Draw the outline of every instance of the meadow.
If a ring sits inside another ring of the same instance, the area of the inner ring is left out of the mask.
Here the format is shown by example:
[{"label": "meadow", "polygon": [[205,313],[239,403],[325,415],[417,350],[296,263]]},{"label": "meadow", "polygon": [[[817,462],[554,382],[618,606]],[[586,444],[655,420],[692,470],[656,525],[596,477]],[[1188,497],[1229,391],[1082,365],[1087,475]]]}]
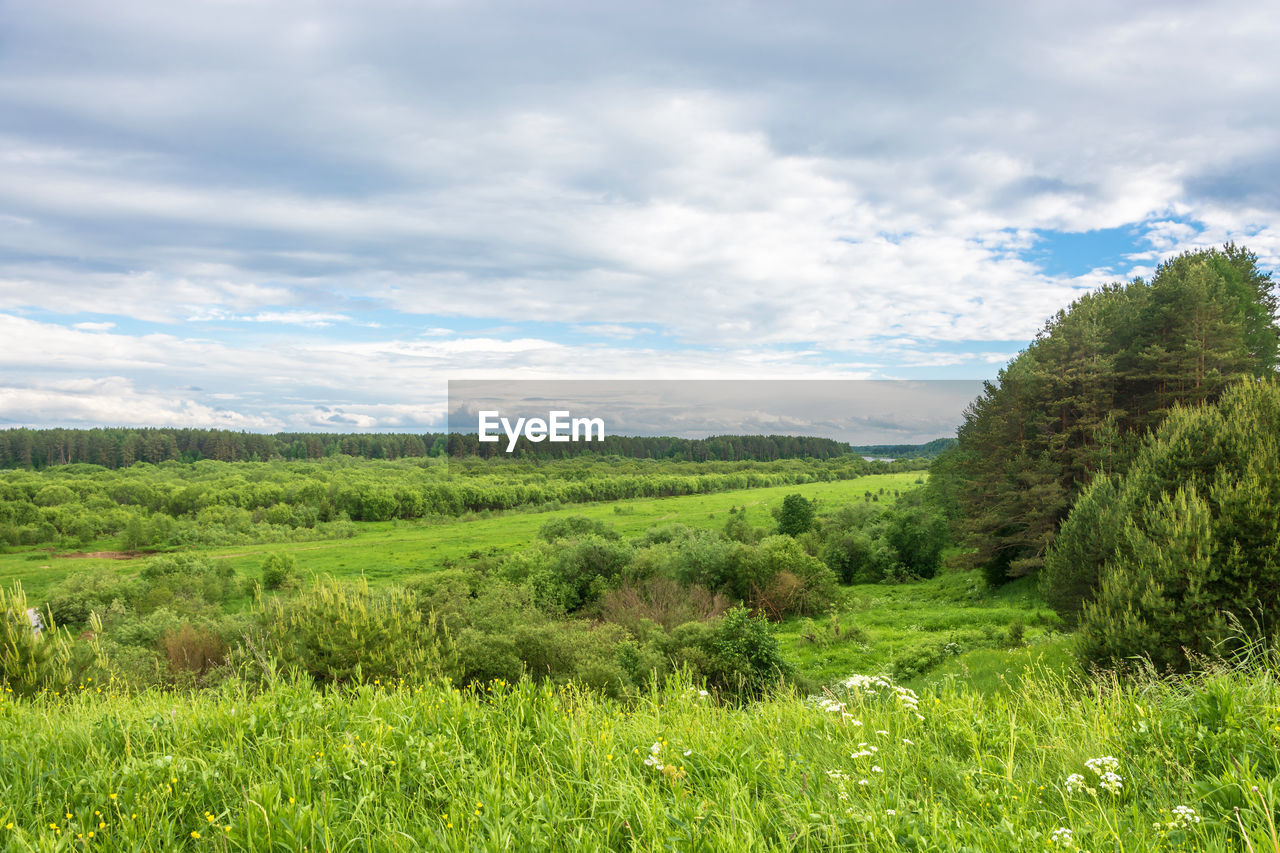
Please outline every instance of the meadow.
[{"label": "meadow", "polygon": [[[923,482],[922,471],[908,471],[846,479],[655,498],[580,503],[549,510],[543,505],[420,519],[350,523],[348,534],[336,539],[289,541],[270,540],[215,548],[179,548],[184,552],[202,553],[231,566],[241,577],[255,576],[265,554],[273,552],[292,553],[303,573],[348,578],[364,577],[375,583],[435,569],[473,554],[507,550],[531,544],[548,519],[581,516],[605,522],[626,536],[640,535],[653,526],[676,523],[705,530],[722,527],[729,508],[744,507],[750,523],[773,525],[770,511],[788,494],[799,493],[828,507],[863,500],[869,490],[888,505],[894,494]],[[42,546],[10,547],[0,554],[0,584],[18,580],[33,598],[71,573],[104,569],[135,573],[152,553],[120,553],[117,538],[100,538],[76,548]]]},{"label": "meadow", "polygon": [[1152,679],[1128,683],[1082,683],[1062,674],[1030,674],[1017,691],[988,693],[945,682],[916,696],[873,680],[847,689],[835,684],[817,701],[783,692],[743,708],[678,679],[628,702],[609,699],[593,691],[523,682],[461,691],[446,683],[367,684],[322,692],[287,679],[255,692],[233,684],[181,698],[152,691],[132,697],[88,685],[72,697],[0,702],[0,846],[7,850],[688,850],[1027,851],[1275,850],[1276,773],[1280,744],[1280,686],[1273,658],[1249,673],[1224,669],[1190,682]]},{"label": "meadow", "polygon": [[[56,689],[6,690],[0,700],[0,850],[31,850],[901,850],[1280,851],[1274,825],[1280,733],[1280,661],[1261,643],[1238,666],[1218,662],[1196,677],[1087,675],[1072,657],[1073,637],[1025,579],[990,590],[978,572],[939,568],[914,577],[895,562],[881,582],[826,583],[819,607],[800,604],[764,628],[784,677],[748,691],[715,654],[742,639],[717,628],[729,615],[671,628],[608,624],[609,587],[669,576],[696,586],[709,560],[756,571],[781,558],[780,576],[813,569],[838,574],[843,548],[890,540],[895,519],[917,519],[920,470],[754,488],[354,523],[342,538],[270,541],[94,558],[62,548],[15,546],[0,556],[0,580],[21,582],[33,604],[79,577],[115,578],[135,598],[109,607],[106,625],[80,634],[112,642],[113,668],[86,668]],[[582,546],[625,557],[626,566],[576,611],[538,603],[565,590],[545,583]],[[154,624],[243,633],[208,672],[186,671]],[[134,683],[121,668],[158,643],[177,672]],[[793,538],[776,535],[785,499],[796,494],[814,511],[813,529]],[[254,590],[268,560],[291,557],[296,578],[277,592]],[[368,657],[366,669],[338,670],[345,643]],[[164,578],[214,589],[187,599]],[[301,647],[314,640],[327,659],[319,668]],[[561,667],[539,672],[531,652]],[[291,635],[305,616],[310,639]],[[441,664],[451,654],[475,665]],[[84,550],[112,550],[104,539]]]}]

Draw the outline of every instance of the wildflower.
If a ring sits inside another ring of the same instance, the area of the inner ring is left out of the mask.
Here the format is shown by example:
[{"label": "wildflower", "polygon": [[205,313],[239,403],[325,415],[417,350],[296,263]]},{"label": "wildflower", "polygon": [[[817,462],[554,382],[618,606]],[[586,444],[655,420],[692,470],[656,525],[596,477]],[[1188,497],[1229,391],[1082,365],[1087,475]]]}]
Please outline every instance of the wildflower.
[{"label": "wildflower", "polygon": [[1068,828],[1062,827],[1053,831],[1049,843],[1066,848],[1074,847],[1072,835],[1072,831]]},{"label": "wildflower", "polygon": [[893,809],[886,809],[886,812],[885,812],[887,816],[895,816],[897,812]]},{"label": "wildflower", "polygon": [[201,837],[198,831],[193,830],[190,834],[190,837],[197,840]]},{"label": "wildflower", "polygon": [[1193,808],[1184,805],[1180,805],[1173,808],[1172,811],[1174,818],[1168,825],[1172,828],[1190,828],[1192,825],[1200,823],[1202,819]]},{"label": "wildflower", "polygon": [[914,742],[909,739],[903,737],[903,741],[902,741],[904,745],[914,745]]},{"label": "wildflower", "polygon": [[1115,773],[1109,771],[1102,774],[1100,778],[1099,785],[1102,789],[1114,794],[1118,794],[1122,788],[1122,777]]},{"label": "wildflower", "polygon": [[1104,757],[1088,759],[1085,763],[1086,767],[1094,772],[1096,775],[1101,776],[1107,772],[1116,772],[1119,767],[1119,760],[1112,756],[1104,756]]},{"label": "wildflower", "polygon": [[1068,793],[1077,793],[1088,789],[1083,775],[1076,773],[1068,775],[1065,786]]}]

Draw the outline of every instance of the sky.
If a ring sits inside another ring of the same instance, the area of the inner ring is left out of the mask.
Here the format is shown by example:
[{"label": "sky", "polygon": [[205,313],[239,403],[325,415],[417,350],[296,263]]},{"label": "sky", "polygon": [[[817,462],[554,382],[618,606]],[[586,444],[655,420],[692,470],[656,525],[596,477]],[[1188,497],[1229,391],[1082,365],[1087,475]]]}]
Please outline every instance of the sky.
[{"label": "sky", "polygon": [[1001,3],[907,2],[432,2],[425,0],[183,2],[0,0],[0,426],[174,425],[256,430],[412,431],[442,427],[448,379],[986,379],[1026,345],[1049,316],[1099,284],[1148,275],[1163,258],[1233,240],[1257,252],[1265,270],[1280,267],[1280,16],[1258,2]]}]

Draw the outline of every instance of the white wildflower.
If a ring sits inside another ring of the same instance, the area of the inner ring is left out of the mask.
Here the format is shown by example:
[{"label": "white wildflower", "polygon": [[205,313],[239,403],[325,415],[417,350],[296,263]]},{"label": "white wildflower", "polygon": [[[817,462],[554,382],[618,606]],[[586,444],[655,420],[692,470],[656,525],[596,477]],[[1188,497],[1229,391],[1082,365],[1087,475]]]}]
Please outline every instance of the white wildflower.
[{"label": "white wildflower", "polygon": [[1103,756],[1105,757],[1091,758],[1085,762],[1086,767],[1094,772],[1095,775],[1101,776],[1108,772],[1116,772],[1119,768],[1119,760],[1112,756]]},{"label": "white wildflower", "polygon": [[1074,845],[1072,836],[1072,832],[1069,828],[1061,827],[1051,833],[1050,843],[1065,848],[1072,848]]},{"label": "white wildflower", "polygon": [[889,816],[894,816],[896,815],[896,811],[892,809],[887,809],[885,813]]},{"label": "white wildflower", "polygon": [[1083,775],[1074,772],[1067,777],[1065,785],[1066,791],[1071,794],[1078,793],[1087,790],[1086,780]]},{"label": "white wildflower", "polygon": [[1099,785],[1102,789],[1114,794],[1119,793],[1123,786],[1121,776],[1113,772],[1108,771],[1101,774]]},{"label": "white wildflower", "polygon": [[1174,818],[1169,824],[1170,828],[1190,828],[1192,825],[1200,823],[1202,819],[1191,806],[1180,805],[1173,808],[1172,811]]}]

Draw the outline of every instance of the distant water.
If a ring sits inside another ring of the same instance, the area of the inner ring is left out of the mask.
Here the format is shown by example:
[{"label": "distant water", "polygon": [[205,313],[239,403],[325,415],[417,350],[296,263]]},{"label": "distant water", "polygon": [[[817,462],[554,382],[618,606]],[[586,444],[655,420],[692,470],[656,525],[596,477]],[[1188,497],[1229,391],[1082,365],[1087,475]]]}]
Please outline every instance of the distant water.
[{"label": "distant water", "polygon": [[879,461],[892,462],[896,459],[892,457],[883,457],[863,456],[862,458],[867,461]]}]

